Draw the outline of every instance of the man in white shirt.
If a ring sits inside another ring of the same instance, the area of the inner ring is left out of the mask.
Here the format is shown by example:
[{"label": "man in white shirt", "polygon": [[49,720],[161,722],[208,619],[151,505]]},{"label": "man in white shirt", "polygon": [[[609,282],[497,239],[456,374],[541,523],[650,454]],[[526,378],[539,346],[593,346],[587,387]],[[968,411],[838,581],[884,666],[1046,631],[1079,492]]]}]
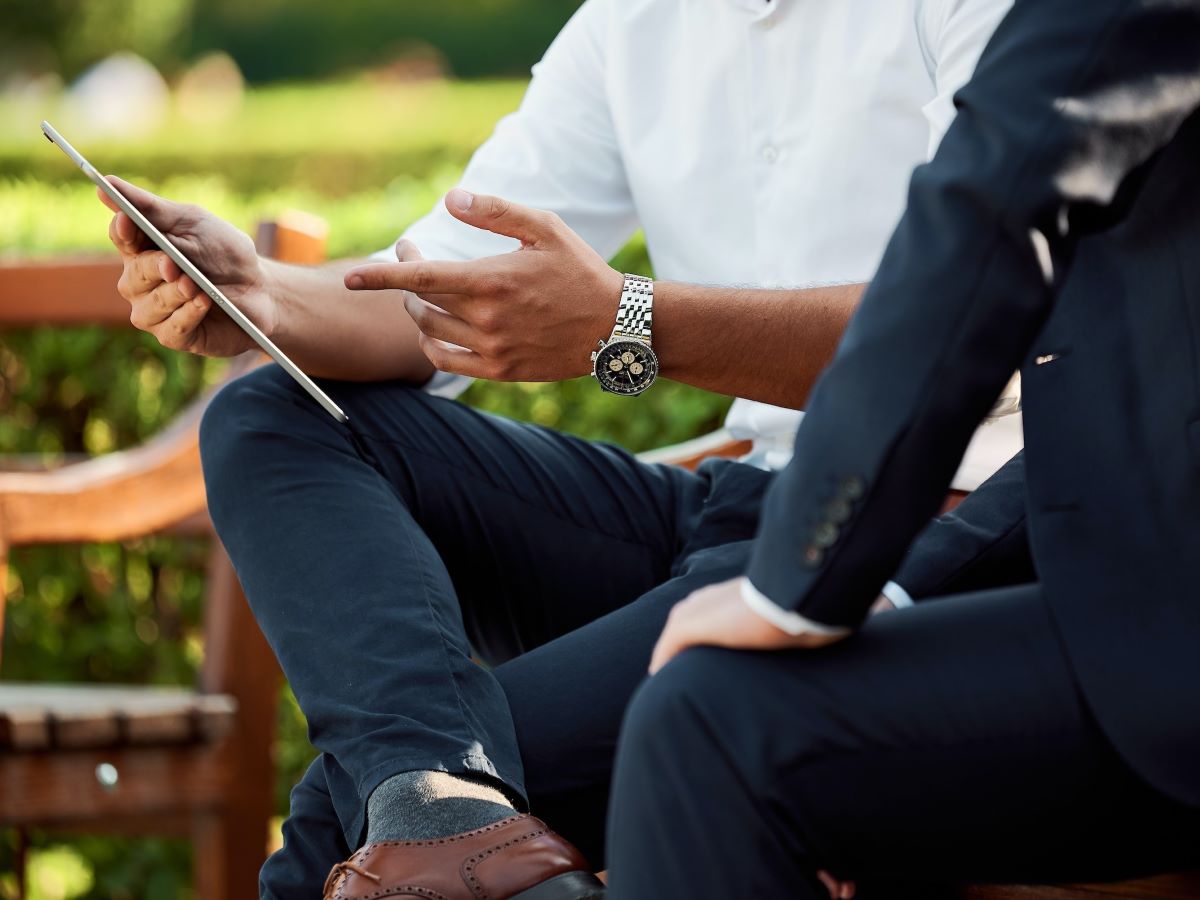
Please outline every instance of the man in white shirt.
[{"label": "man in white shirt", "polygon": [[[574,849],[562,842],[549,869],[519,854],[554,836],[515,811],[531,805],[600,864],[607,775],[623,705],[644,670],[669,607],[696,587],[741,574],[769,469],[785,464],[807,390],[829,357],[901,211],[910,170],[928,155],[953,117],[953,98],[1011,0],[639,0],[587,0],[548,51],[521,106],[476,153],[457,192],[405,233],[394,263],[349,270],[352,262],[309,271],[257,259],[247,238],[210,215],[127,187],[137,203],[306,370],[320,377],[352,419],[349,428],[331,422],[273,368],[243,378],[216,398],[201,435],[212,514],[257,616],[289,677],[322,754],[295,793],[283,849],[263,869],[264,896],[314,890],[317,874],[367,840],[374,849],[335,869],[329,889],[379,888],[374,876],[409,878],[451,834],[463,854],[512,831],[503,869],[524,872],[525,881],[487,886],[498,897],[545,888],[547,897],[594,896]],[[626,340],[596,372],[612,391],[636,394],[661,374],[736,397],[728,427],[756,444],[748,463],[715,462],[695,474],[643,464],[614,449],[475,413],[447,400],[465,384],[456,373],[514,380],[548,380],[586,374],[598,340]],[[121,289],[133,305],[132,321],[169,346],[214,356],[241,352],[249,343],[160,253],[145,250],[128,219],[116,216],[110,234],[127,261]],[[972,488],[1020,448],[1016,416],[983,429],[955,485]],[[698,289],[662,281],[650,288],[603,263],[640,225],[659,278],[776,290]],[[466,283],[448,262],[488,258]],[[458,896],[469,887],[422,881],[424,888]],[[415,276],[417,294],[377,288]],[[489,672],[470,662],[471,649],[498,666]],[[455,878],[461,857],[438,863]],[[399,850],[388,841],[428,841]]]}]

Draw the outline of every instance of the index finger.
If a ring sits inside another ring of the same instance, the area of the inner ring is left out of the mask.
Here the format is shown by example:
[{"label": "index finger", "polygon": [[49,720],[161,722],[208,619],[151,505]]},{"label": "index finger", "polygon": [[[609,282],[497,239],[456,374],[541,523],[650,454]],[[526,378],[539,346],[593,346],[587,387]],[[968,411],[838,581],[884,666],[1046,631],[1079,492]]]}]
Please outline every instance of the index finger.
[{"label": "index finger", "polygon": [[109,231],[109,239],[123,256],[134,256],[151,245],[150,241],[129,217],[123,213],[118,212],[110,222]]},{"label": "index finger", "polygon": [[179,280],[181,274],[177,265],[161,251],[153,249],[143,251],[127,259],[123,274],[125,290],[134,296],[145,294],[155,289],[165,282],[173,282]]},{"label": "index finger", "polygon": [[482,271],[478,262],[434,261],[421,261],[370,264],[354,267],[346,272],[344,282],[347,288],[353,290],[374,290],[395,289],[406,290],[419,294],[474,294],[484,292],[486,273]]}]

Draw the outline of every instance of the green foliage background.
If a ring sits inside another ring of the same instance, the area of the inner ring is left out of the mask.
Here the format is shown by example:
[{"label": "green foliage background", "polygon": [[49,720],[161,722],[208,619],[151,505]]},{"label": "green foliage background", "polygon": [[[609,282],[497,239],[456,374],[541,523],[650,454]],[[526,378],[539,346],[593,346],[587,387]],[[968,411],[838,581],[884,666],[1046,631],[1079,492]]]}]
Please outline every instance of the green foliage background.
[{"label": "green foliage background", "polygon": [[[79,142],[94,162],[174,198],[200,203],[246,229],[288,207],[325,216],[331,226],[331,256],[359,255],[387,245],[453,183],[471,151],[518,102],[525,83],[518,80],[388,86],[363,79],[321,84],[268,86],[251,91],[238,118],[215,133],[173,118],[154,138],[135,143]],[[202,657],[203,565],[207,549],[202,542],[157,538],[126,544],[39,548],[15,552],[6,590],[9,605],[0,679],[190,684]],[[71,454],[102,454],[134,445],[154,434],[203,389],[220,381],[225,364],[170,352],[135,331],[79,328],[0,334],[0,455],[29,454],[40,464],[56,464]],[[48,115],[71,135],[70,110],[0,101],[0,256],[18,258],[107,251],[107,214],[78,173],[37,135],[37,120]],[[481,408],[641,450],[684,439],[719,426],[728,400],[667,382],[637,400],[608,397],[583,380],[551,385],[475,384],[463,400]],[[42,897],[171,898],[187,896],[190,876],[188,848],[180,843],[35,835],[35,879]],[[302,717],[288,694],[282,707],[276,756],[278,811],[285,812],[287,791],[312,756]],[[0,838],[0,898],[12,890],[12,834]],[[616,263],[626,271],[649,271],[643,244],[636,237]]]},{"label": "green foliage background", "polygon": [[399,54],[432,51],[454,75],[471,78],[500,75],[525,75],[578,5],[580,0],[460,0],[440,4],[417,0],[355,0],[351,3],[331,3],[323,0],[103,0],[0,0],[0,73],[13,61],[46,66],[70,78],[117,49],[135,51],[168,73],[204,51],[218,49],[231,54],[251,82],[323,78],[393,61]]},{"label": "green foliage background", "polygon": [[575,9],[581,0],[460,0],[440,4],[419,0],[357,0],[353,3],[332,4],[324,0],[208,0],[197,4],[188,42],[191,53],[219,47],[232,55],[251,80],[319,77],[386,61],[396,53],[417,45],[435,46],[455,76],[470,78],[500,74],[525,75]]}]

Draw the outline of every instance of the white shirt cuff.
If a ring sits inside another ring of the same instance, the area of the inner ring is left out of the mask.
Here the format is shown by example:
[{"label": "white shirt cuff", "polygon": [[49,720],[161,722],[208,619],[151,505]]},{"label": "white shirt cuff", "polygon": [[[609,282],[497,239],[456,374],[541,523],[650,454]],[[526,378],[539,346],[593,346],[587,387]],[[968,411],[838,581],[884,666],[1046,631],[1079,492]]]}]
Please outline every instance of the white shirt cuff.
[{"label": "white shirt cuff", "polygon": [[755,613],[783,631],[793,636],[808,633],[825,636],[840,636],[850,633],[849,628],[829,626],[814,622],[792,611],[783,609],[757,590],[747,577],[742,577],[740,581],[740,590],[743,601]]},{"label": "white shirt cuff", "polygon": [[893,581],[889,581],[881,590],[882,595],[886,597],[896,609],[903,609],[914,605],[914,600],[905,589]]}]

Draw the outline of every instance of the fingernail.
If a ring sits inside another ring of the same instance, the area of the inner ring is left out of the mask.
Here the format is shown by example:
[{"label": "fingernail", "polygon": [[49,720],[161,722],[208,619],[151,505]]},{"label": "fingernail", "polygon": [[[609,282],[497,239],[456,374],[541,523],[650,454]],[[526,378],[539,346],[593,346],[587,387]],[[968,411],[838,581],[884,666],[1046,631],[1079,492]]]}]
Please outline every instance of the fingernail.
[{"label": "fingernail", "polygon": [[193,298],[192,302],[197,309],[204,309],[204,299],[199,295]]},{"label": "fingernail", "polygon": [[346,286],[350,289],[361,289],[364,285],[363,278],[359,275],[349,275],[346,280]]},{"label": "fingernail", "polygon": [[451,205],[462,211],[468,210],[473,206],[474,197],[472,194],[460,188],[454,188],[448,193],[447,198]]}]

